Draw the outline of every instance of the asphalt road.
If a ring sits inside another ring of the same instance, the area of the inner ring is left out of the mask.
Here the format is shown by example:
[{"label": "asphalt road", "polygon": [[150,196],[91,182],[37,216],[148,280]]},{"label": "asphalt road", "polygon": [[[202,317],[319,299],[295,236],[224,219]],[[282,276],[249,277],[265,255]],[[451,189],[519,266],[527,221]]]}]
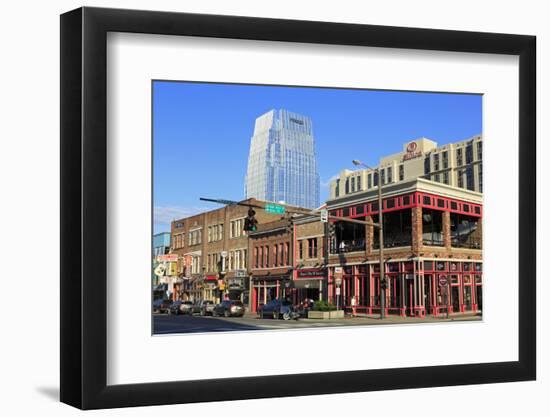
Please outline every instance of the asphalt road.
[{"label": "asphalt road", "polygon": [[260,319],[253,315],[247,315],[243,317],[233,317],[229,318],[221,317],[178,315],[155,314],[153,318],[154,328],[154,334],[197,333],[265,330],[308,328],[333,327],[368,325],[417,323],[474,320],[481,320],[480,316],[456,316],[450,319],[438,319],[430,318],[420,319],[409,317],[404,319],[399,317],[390,317],[384,321],[374,318],[362,317],[327,320],[302,319],[289,321],[269,319]]}]

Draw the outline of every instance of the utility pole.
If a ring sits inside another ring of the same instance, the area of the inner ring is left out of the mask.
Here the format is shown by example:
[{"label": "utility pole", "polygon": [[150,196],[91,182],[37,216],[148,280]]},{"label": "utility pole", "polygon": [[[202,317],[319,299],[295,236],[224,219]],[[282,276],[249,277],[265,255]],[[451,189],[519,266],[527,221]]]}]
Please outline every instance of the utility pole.
[{"label": "utility pole", "polygon": [[[375,227],[378,227],[379,235],[379,253],[380,285],[380,319],[384,319],[386,316],[386,283],[384,259],[384,241],[383,210],[382,187],[382,179],[380,165],[375,169],[370,168],[369,166],[358,160],[353,160],[352,163],[357,166],[362,166],[372,170],[376,171],[378,191],[378,210],[379,216],[378,223],[373,223]],[[366,247],[364,251],[368,251]]]}]

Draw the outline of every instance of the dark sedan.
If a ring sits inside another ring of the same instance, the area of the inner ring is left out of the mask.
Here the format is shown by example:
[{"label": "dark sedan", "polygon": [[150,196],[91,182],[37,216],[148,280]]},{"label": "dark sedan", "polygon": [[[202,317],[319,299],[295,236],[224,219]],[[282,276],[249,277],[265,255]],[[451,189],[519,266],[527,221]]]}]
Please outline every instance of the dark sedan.
[{"label": "dark sedan", "polygon": [[292,304],[292,303],[286,300],[276,299],[262,305],[261,305],[258,312],[261,319],[268,317],[272,317],[274,319],[280,319],[281,317],[285,320],[296,319],[296,321],[299,317],[299,313],[295,311],[295,309]]},{"label": "dark sedan", "polygon": [[244,306],[241,301],[225,300],[219,304],[215,306],[212,313],[214,317],[220,316],[229,317],[242,317],[244,314]]}]

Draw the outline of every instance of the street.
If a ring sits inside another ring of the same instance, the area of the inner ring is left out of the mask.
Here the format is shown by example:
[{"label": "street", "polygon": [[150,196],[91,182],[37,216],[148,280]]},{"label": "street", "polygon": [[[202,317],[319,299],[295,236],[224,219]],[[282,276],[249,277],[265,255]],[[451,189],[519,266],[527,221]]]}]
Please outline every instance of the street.
[{"label": "street", "polygon": [[396,316],[390,316],[383,320],[376,317],[361,316],[361,317],[325,320],[302,319],[289,321],[269,319],[259,319],[256,315],[247,314],[243,317],[233,317],[229,318],[221,317],[178,315],[155,314],[153,317],[154,321],[154,334],[196,333],[259,330],[294,329],[303,328],[317,328],[370,325],[416,323],[416,324],[451,321],[466,321],[481,320],[481,316],[470,314],[461,314],[451,315],[450,319],[428,317],[423,319],[411,317],[404,318]]}]

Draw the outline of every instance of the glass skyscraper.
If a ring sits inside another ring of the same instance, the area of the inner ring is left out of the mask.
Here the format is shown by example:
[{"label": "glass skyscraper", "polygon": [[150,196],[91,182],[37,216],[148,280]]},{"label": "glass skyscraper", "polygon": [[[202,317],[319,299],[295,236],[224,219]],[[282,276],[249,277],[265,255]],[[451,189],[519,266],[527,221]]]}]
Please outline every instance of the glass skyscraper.
[{"label": "glass skyscraper", "polygon": [[307,208],[315,208],[319,206],[320,185],[311,118],[282,109],[269,111],[256,119],[254,133],[251,139],[247,172],[245,183],[245,198],[254,198],[266,201],[279,202]]}]

